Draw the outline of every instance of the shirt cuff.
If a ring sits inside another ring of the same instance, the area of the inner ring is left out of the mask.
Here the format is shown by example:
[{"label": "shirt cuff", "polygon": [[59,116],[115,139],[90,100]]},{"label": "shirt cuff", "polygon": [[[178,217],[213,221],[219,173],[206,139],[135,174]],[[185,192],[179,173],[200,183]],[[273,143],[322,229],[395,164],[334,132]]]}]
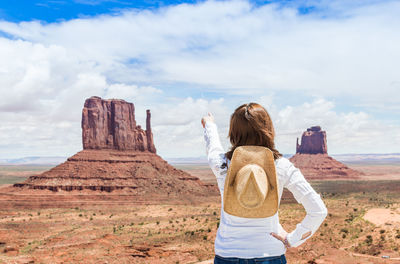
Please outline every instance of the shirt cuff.
[{"label": "shirt cuff", "polygon": [[[305,228],[299,223],[298,225],[297,223],[296,229],[289,233],[287,236],[288,241],[291,247],[296,247],[300,245],[306,241],[307,239],[313,235],[312,230]],[[302,239],[300,238],[305,234],[309,232],[311,232],[311,234]]]}]

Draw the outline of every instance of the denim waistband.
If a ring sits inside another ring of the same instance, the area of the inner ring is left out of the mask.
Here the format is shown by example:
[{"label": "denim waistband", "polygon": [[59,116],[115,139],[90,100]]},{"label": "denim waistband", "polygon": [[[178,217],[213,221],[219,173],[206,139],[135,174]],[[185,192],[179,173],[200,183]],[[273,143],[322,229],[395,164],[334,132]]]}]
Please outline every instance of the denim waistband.
[{"label": "denim waistband", "polygon": [[272,261],[276,260],[280,260],[280,263],[286,263],[286,258],[285,254],[281,254],[283,255],[277,256],[262,257],[254,258],[248,258],[228,257],[222,257],[218,255],[215,255],[215,258],[224,261],[227,261],[223,263],[258,263],[260,262],[272,260]]}]

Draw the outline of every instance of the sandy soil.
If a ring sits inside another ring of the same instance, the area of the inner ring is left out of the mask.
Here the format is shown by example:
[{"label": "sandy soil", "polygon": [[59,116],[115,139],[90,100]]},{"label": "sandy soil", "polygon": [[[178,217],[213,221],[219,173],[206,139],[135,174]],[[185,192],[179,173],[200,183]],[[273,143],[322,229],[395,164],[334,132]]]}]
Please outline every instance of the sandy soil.
[{"label": "sandy soil", "polygon": [[[142,205],[125,203],[105,205],[85,204],[71,208],[0,209],[0,263],[60,263],[197,263],[212,260],[215,237],[219,220],[220,208],[219,201],[191,205],[165,204]],[[300,247],[288,249],[287,254],[288,263],[341,263],[345,264],[362,263],[396,263],[394,258],[399,258],[400,238],[400,227],[397,223],[378,225],[364,219],[365,215],[377,209],[398,210],[400,202],[400,195],[389,191],[378,195],[371,193],[342,194],[333,196],[329,195],[322,197],[330,213],[315,235]],[[298,222],[304,218],[305,212],[301,204],[293,203],[281,204],[279,213],[282,226],[288,231],[293,230]],[[386,255],[393,259],[382,259]]]},{"label": "sandy soil", "polygon": [[391,209],[381,208],[371,208],[373,209],[368,210],[366,214],[364,215],[364,219],[369,221],[376,225],[380,226],[381,225],[399,225],[400,223],[400,209],[398,208]]},{"label": "sandy soil", "polygon": [[[219,221],[220,207],[219,197],[212,197],[207,201],[173,201],[167,202],[161,197],[153,197],[152,202],[144,197],[135,197],[124,194],[111,196],[89,193],[59,193],[55,195],[50,191],[42,196],[35,195],[33,191],[22,196],[1,196],[2,191],[10,187],[5,187],[0,189],[0,263],[175,263],[212,263],[215,237]],[[344,188],[343,182],[331,181],[320,186],[322,191],[321,195],[328,209],[329,214],[316,233],[301,246],[288,249],[286,255],[289,264],[338,263],[342,264],[367,263],[400,263],[400,222],[398,221],[400,201],[399,182],[371,181],[371,184],[349,182],[348,188]],[[282,203],[279,212],[281,225],[289,232],[305,217],[305,211],[300,203]],[[207,174],[202,168],[195,168],[201,174]],[[385,259],[381,257],[389,255],[390,259]],[[208,180],[212,181],[208,174]]]}]

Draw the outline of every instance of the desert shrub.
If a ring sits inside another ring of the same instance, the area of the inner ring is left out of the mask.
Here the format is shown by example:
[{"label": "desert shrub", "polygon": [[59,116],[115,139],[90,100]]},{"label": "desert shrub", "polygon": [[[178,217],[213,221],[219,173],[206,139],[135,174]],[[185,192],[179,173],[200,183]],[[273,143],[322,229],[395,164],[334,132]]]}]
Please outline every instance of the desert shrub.
[{"label": "desert shrub", "polygon": [[353,210],[354,212],[358,211],[358,208],[353,208]]},{"label": "desert shrub", "polygon": [[342,234],[342,238],[346,238],[346,234]]},{"label": "desert shrub", "polygon": [[344,228],[343,228],[339,231],[347,234],[348,233],[348,229]]},{"label": "desert shrub", "polygon": [[169,207],[168,211],[172,211],[174,209],[170,208]]},{"label": "desert shrub", "polygon": [[204,235],[203,238],[203,240],[207,240],[207,235]]},{"label": "desert shrub", "polygon": [[160,221],[157,221],[156,224],[159,225],[160,223]]},{"label": "desert shrub", "polygon": [[367,245],[371,245],[373,241],[373,239],[371,235],[367,235],[365,241],[367,244]]},{"label": "desert shrub", "polygon": [[380,234],[382,234],[386,232],[384,231],[386,230],[382,229],[380,230]]},{"label": "desert shrub", "polygon": [[352,222],[355,218],[356,217],[353,213],[350,213],[346,216],[348,217],[344,220],[348,223]]}]

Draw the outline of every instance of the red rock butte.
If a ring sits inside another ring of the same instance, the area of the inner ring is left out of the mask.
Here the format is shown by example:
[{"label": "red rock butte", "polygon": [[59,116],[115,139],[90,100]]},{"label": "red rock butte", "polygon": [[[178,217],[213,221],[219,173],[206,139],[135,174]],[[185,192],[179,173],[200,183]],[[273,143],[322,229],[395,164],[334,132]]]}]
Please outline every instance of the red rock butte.
[{"label": "red rock butte", "polygon": [[13,188],[48,190],[55,192],[62,191],[81,191],[86,190],[111,192],[118,191],[142,197],[172,197],[177,198],[189,195],[202,197],[219,194],[216,186],[205,184],[197,178],[181,170],[175,168],[169,164],[156,153],[150,121],[150,110],[147,110],[146,131],[136,124],[134,104],[118,99],[105,100],[96,96],[86,99],[82,113],[82,132],[83,150],[69,158],[63,163],[41,174],[30,176],[25,182],[13,184]]},{"label": "red rock butte", "polygon": [[321,126],[314,126],[308,129],[302,134],[301,143],[300,145],[297,137],[296,148],[296,154],[289,159],[295,166],[301,170],[305,178],[312,180],[331,179],[359,179],[363,173],[352,169],[348,167],[344,164],[330,157],[327,152],[327,145],[326,132],[321,130]]},{"label": "red rock butte", "polygon": [[82,113],[82,123],[81,121],[82,133],[83,149],[107,149],[149,151],[156,154],[156,149],[154,145],[150,121],[151,115],[150,110],[146,110],[146,130],[143,130],[140,125],[136,125],[134,104],[118,99],[105,100],[98,97],[94,96],[86,100]]},{"label": "red rock butte", "polygon": [[327,149],[326,132],[321,130],[321,126],[314,126],[312,127],[307,129],[307,131],[303,132],[301,140],[301,144],[299,146],[298,139],[297,137],[296,148],[296,153],[309,154],[327,154]]}]

